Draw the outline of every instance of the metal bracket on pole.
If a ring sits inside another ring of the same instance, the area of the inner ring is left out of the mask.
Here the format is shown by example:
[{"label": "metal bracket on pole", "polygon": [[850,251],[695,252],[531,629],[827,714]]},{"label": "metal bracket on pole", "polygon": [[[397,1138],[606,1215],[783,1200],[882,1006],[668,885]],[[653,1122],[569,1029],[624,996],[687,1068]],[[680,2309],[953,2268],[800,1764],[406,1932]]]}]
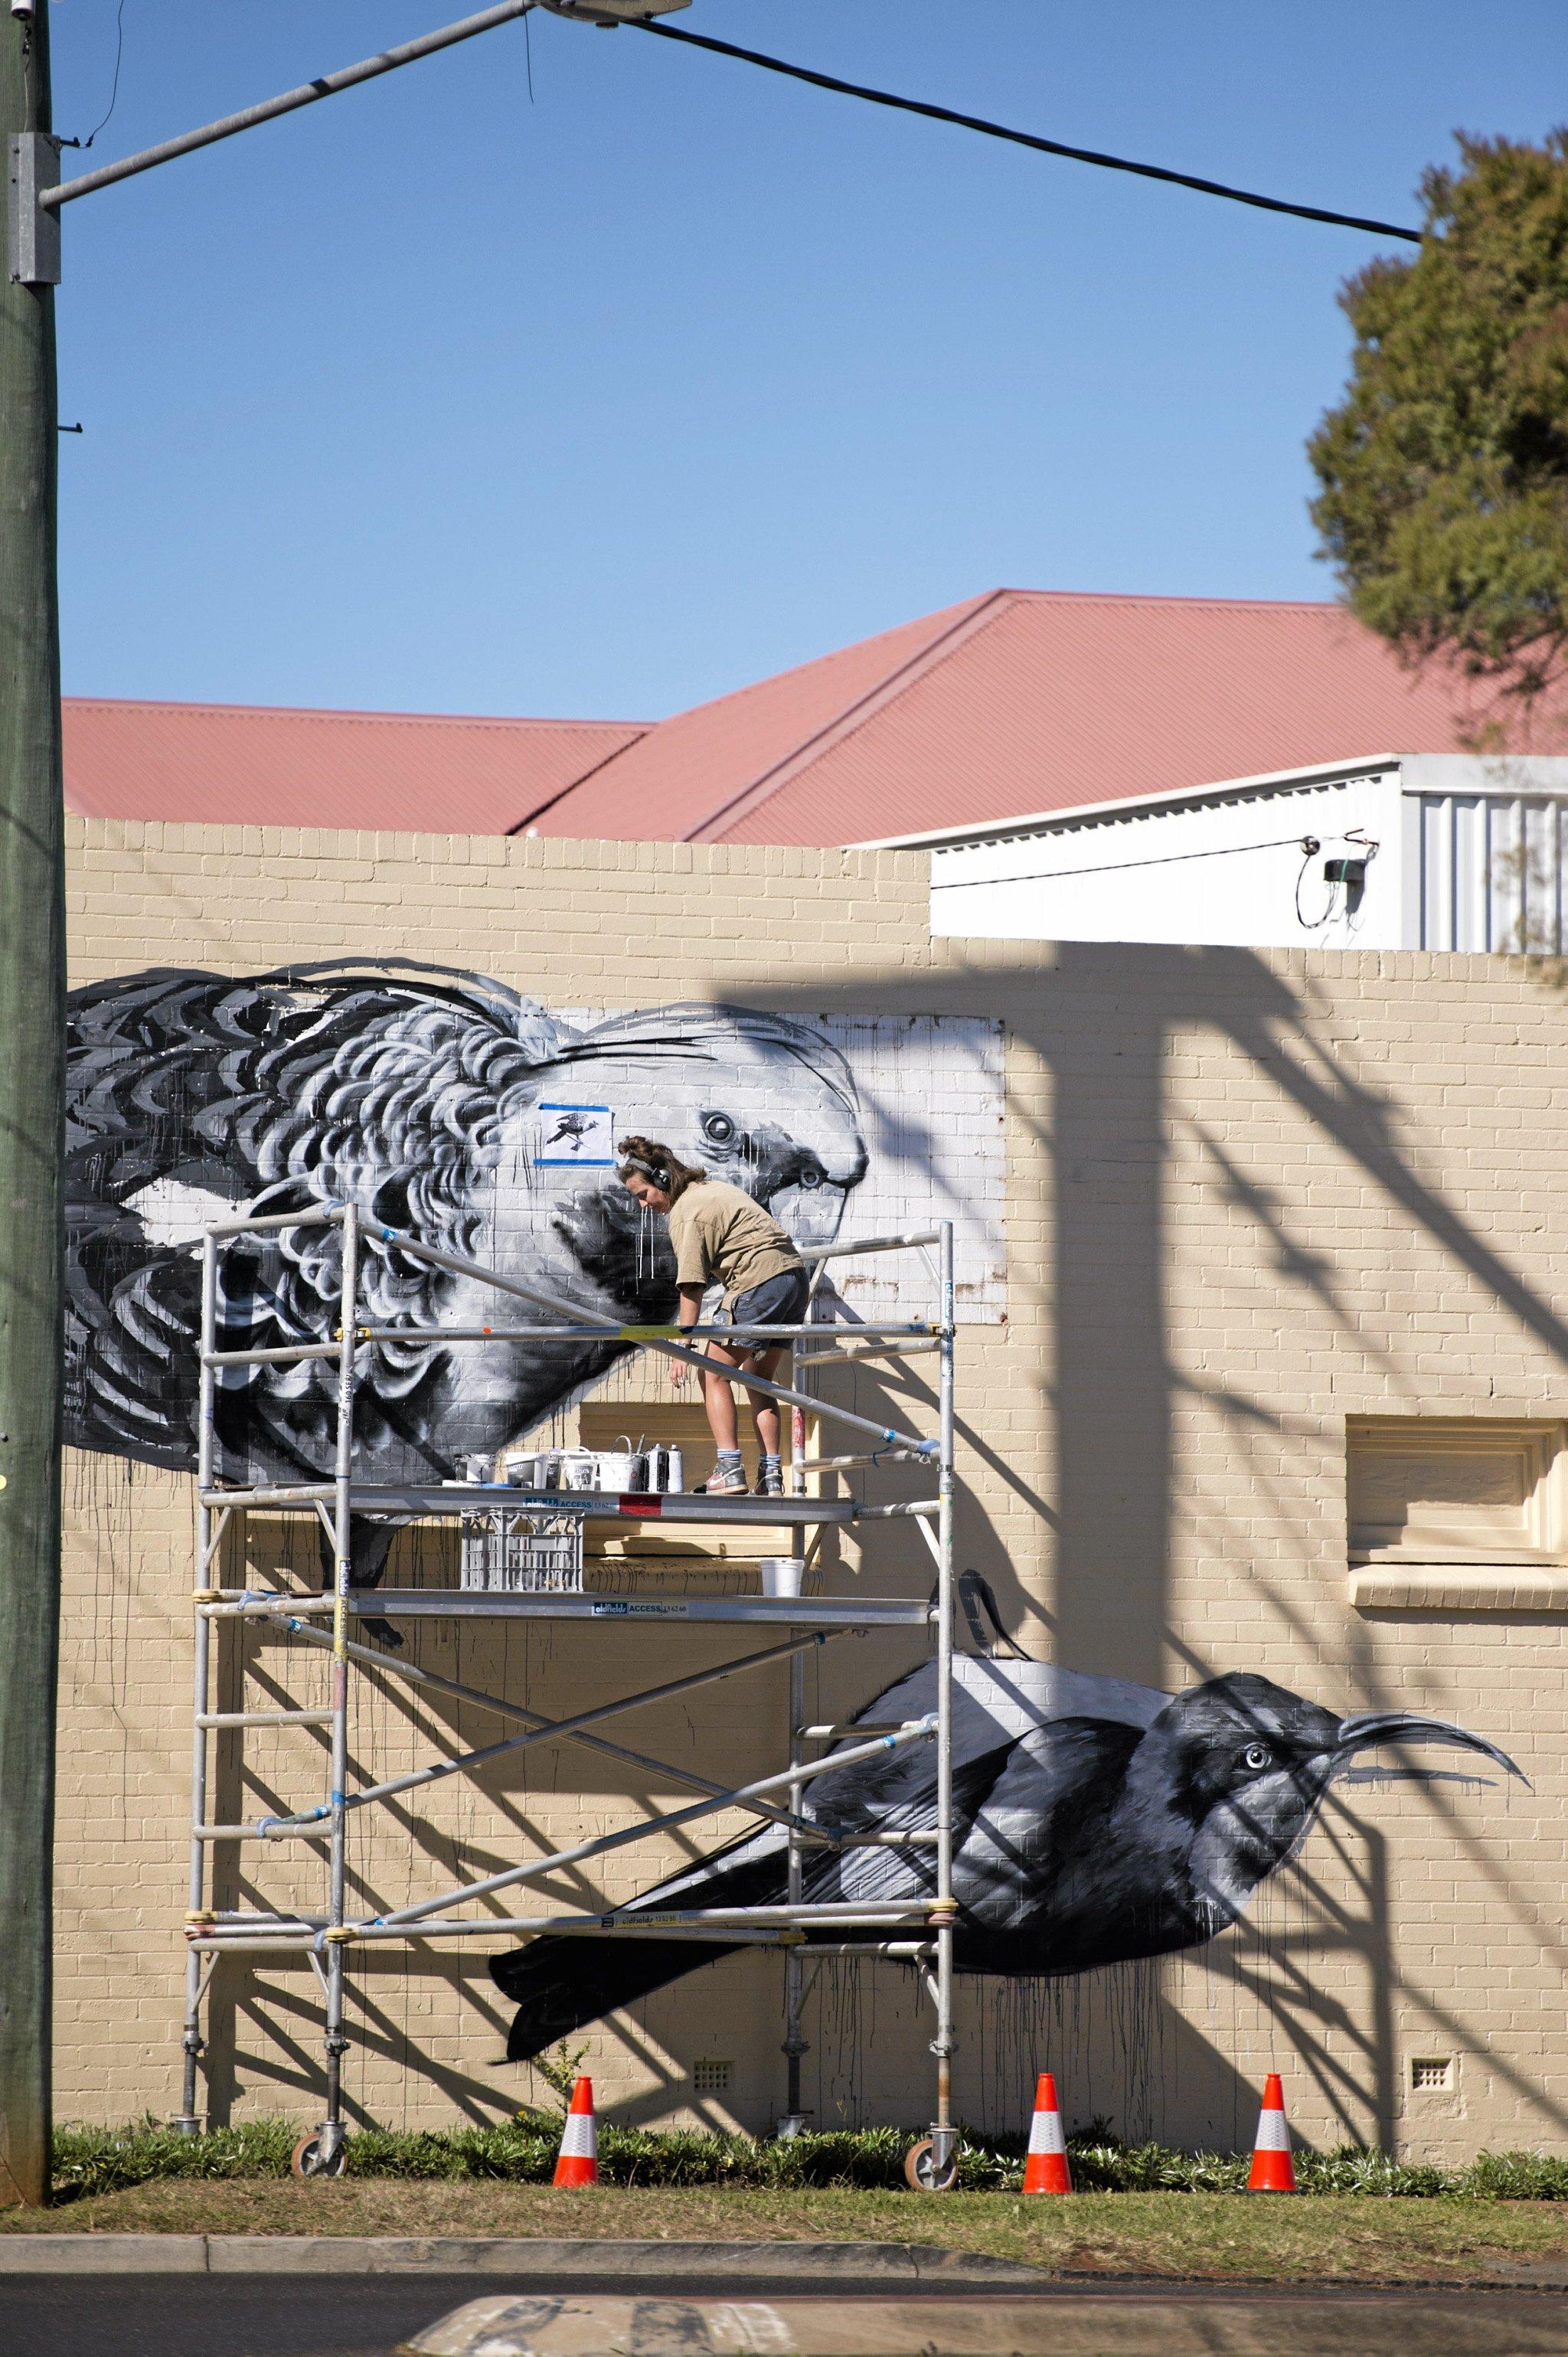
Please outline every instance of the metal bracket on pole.
[{"label": "metal bracket on pole", "polygon": [[542,0],[542,4],[552,13],[612,29],[623,23],[642,21],[681,9],[690,5],[690,0]]},{"label": "metal bracket on pole", "polygon": [[58,212],[40,204],[41,194],[59,183],[59,148],[57,140],[48,133],[26,132],[9,135],[9,276],[12,282],[27,285],[59,285],[61,274],[60,225]]}]

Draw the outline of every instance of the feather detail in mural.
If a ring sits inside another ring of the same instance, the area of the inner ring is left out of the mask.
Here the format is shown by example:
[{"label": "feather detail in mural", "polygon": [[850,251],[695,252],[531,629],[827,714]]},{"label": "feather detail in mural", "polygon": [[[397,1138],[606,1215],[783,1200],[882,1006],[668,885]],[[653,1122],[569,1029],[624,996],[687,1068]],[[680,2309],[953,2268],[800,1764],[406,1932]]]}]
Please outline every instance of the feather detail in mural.
[{"label": "feather detail in mural", "polygon": [[[486,976],[395,962],[306,966],[236,979],[189,972],[145,972],[72,994],[68,1114],[68,1436],[76,1444],[183,1469],[195,1463],[200,1229],[215,1218],[352,1201],[367,1218],[546,1288],[618,1323],[673,1315],[673,1265],[662,1233],[650,1243],[612,1167],[609,1129],[650,1129],[692,1161],[745,1188],[803,1243],[830,1241],[867,1165],[853,1076],[842,1054],[811,1024],[750,1009],[685,1004],[573,1028]],[[466,1451],[499,1448],[599,1377],[620,1353],[616,1345],[503,1342],[452,1350],[411,1337],[371,1343],[360,1354],[355,1441],[360,1469],[389,1480],[440,1480]],[[336,1318],[340,1243],[334,1229],[228,1243],[220,1259],[220,1349],[254,1350],[328,1340]],[[337,1380],[329,1361],[284,1367],[224,1370],[219,1395],[220,1469],[239,1479],[330,1471]],[[496,1296],[382,1243],[367,1235],[360,1315],[380,1327],[495,1324]]]},{"label": "feather detail in mural", "polygon": [[[1238,1920],[1259,1886],[1289,1857],[1311,1829],[1330,1784],[1362,1750],[1381,1744],[1435,1744],[1466,1749],[1518,1776],[1516,1765],[1489,1741],[1451,1723],[1398,1711],[1343,1719],[1251,1673],[1219,1676],[1176,1695],[1037,1663],[968,1658],[954,1663],[955,1960],[958,1970],[1014,1977],[1058,1976],[1197,1946]],[[589,2022],[728,1953],[703,1942],[546,1936],[491,1961],[492,1978],[518,2006],[508,2056],[525,2061]],[[936,1823],[936,1748],[915,1745],[817,1778],[803,1789],[802,1813],[838,1834],[929,1831]],[[630,1911],[781,1903],[787,1896],[785,1833],[770,1824],[642,1893]],[[936,1894],[934,1853],[927,1846],[886,1846],[812,1852],[802,1893],[807,1903],[917,1901]],[[874,1699],[860,1715],[875,1723],[922,1717],[935,1707],[936,1669],[928,1663]],[[875,1943],[888,1932],[842,1931],[833,1937]]]}]

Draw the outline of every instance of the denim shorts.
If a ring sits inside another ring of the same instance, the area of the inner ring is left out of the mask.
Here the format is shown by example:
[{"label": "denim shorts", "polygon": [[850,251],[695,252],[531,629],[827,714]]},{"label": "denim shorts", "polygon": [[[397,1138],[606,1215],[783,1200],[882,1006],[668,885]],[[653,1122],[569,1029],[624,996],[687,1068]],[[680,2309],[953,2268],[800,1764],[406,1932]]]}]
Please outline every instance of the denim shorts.
[{"label": "denim shorts", "polygon": [[737,1296],[727,1311],[730,1322],[739,1327],[803,1324],[811,1284],[811,1272],[803,1265],[779,1274]]}]

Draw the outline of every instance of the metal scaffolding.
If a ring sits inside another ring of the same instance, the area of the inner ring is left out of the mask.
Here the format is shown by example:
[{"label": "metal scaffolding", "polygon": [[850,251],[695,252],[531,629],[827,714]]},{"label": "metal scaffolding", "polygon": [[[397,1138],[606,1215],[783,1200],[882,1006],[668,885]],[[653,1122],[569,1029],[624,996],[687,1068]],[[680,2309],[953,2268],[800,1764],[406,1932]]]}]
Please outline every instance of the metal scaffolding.
[{"label": "metal scaffolding", "polygon": [[[944,2190],[957,2169],[950,2081],[953,2032],[952,1770],[954,1288],[952,1226],[807,1249],[819,1285],[828,1264],[854,1254],[937,1249],[938,1317],[925,1321],[774,1328],[625,1326],[344,1207],[215,1223],[202,1239],[191,1818],[183,2107],[177,2126],[196,2136],[204,2003],[220,1957],[274,1951],[304,1953],[320,1980],[325,2010],[325,2115],[295,2156],[299,2174],[336,2174],[342,2166],[346,1976],[354,1946],[542,1934],[678,1938],[783,1949],[788,2095],[780,2134],[800,2132],[808,1963],[832,1954],[890,1955],[918,1965],[936,2014],[934,2114],[929,2136],[909,2155],[910,2182]],[[523,1490],[497,1483],[387,1484],[355,1471],[357,1360],[361,1345],[394,1337],[398,1343],[606,1341],[712,1370],[698,1344],[711,1338],[789,1347],[790,1383],[725,1367],[725,1377],[789,1410],[791,1488],[785,1497]],[[933,1596],[607,1595],[589,1589],[354,1588],[350,1570],[354,1515],[452,1521],[495,1514],[506,1511],[604,1523],[783,1529],[803,1564],[809,1530],[902,1518],[915,1523],[936,1563]],[[691,1802],[381,1914],[354,1913],[348,1903],[347,1832],[353,1815],[542,1742],[581,1744],[695,1792]],[[354,1618],[542,1621],[591,1631],[633,1620],[759,1626],[779,1634],[759,1649],[558,1719],[354,1641]],[[785,1827],[788,1870],[786,1903],[645,1912],[628,1907],[517,1914],[457,1912],[507,1891],[734,1808]],[[616,1715],[781,1662],[789,1664],[787,1761],[774,1771],[728,1788],[592,1732]],[[231,1483],[219,1479],[216,1403],[226,1372],[313,1360],[337,1361],[335,1460],[331,1481]],[[340,1230],[341,1298],[335,1340],[260,1351],[220,1349],[220,1254],[225,1243],[328,1225]],[[478,1706],[521,1731],[404,1774],[349,1790],[351,1671],[371,1667],[417,1690]],[[805,1661],[839,1632],[925,1629],[937,1669],[935,1712],[897,1725],[807,1723]],[[329,1734],[329,1791],[311,1805],[240,1824],[209,1821],[213,1738],[285,1725],[317,1726]],[[823,1772],[927,1742],[936,1745],[935,1818],[918,1834],[843,1835],[803,1813],[805,1788]],[[324,1709],[214,1710],[213,1628],[229,1620],[266,1624],[331,1655],[330,1702]],[[535,1312],[535,1322],[496,1328],[361,1324],[365,1237],[412,1259],[477,1282]],[[257,1510],[319,1519],[331,1554],[329,1594],[218,1585],[223,1537],[234,1517]],[[326,1910],[217,1910],[210,1899],[214,1854],[224,1845],[320,1844],[328,1861]],[[808,1856],[849,1842],[923,1842],[935,1856],[934,1891],[904,1900],[809,1904],[803,1897]],[[822,1394],[822,1372],[837,1364],[900,1361],[924,1351],[939,1358],[938,1433],[924,1438],[853,1412]],[[811,1494],[809,1481],[892,1461],[932,1466],[937,1494],[893,1504]],[[808,1426],[824,1419],[856,1435],[855,1453],[807,1456]]]}]

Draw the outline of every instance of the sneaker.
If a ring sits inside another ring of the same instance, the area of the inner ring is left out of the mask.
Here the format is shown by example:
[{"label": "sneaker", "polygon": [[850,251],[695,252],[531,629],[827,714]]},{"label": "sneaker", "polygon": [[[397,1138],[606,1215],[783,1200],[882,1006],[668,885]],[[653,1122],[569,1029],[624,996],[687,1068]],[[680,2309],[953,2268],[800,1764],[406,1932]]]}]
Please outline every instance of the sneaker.
[{"label": "sneaker", "polygon": [[759,1474],[754,1494],[764,1497],[782,1497],[785,1493],[782,1469],[764,1468]]},{"label": "sneaker", "polygon": [[748,1492],[744,1468],[738,1467],[716,1469],[704,1482],[698,1485],[694,1494],[708,1495],[745,1496]]}]

